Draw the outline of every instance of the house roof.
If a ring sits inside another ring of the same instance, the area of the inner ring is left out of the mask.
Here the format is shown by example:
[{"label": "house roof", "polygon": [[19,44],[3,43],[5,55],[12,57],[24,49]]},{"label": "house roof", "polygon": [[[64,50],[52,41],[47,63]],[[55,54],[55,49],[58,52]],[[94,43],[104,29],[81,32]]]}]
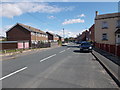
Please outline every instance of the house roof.
[{"label": "house roof", "polygon": [[118,29],[117,29],[115,33],[120,33],[120,28]]},{"label": "house roof", "polygon": [[19,25],[26,29],[30,31],[37,32],[45,34],[47,34],[43,31],[42,31],[39,29],[26,25],[18,23],[18,25]]},{"label": "house roof", "polygon": [[49,32],[45,32],[54,36],[58,36],[56,34]]},{"label": "house roof", "polygon": [[58,37],[62,38],[60,35],[56,34]]},{"label": "house roof", "polygon": [[116,18],[120,17],[120,13],[116,12],[118,13],[113,13],[105,14],[97,15],[95,19],[96,20],[105,19],[112,18]]},{"label": "house roof", "polygon": [[17,25],[21,26],[22,27],[31,32],[36,32],[46,34],[44,31],[42,31],[39,29],[26,25],[19,23],[18,23],[15,25],[7,31],[6,32],[10,31],[11,29]]}]

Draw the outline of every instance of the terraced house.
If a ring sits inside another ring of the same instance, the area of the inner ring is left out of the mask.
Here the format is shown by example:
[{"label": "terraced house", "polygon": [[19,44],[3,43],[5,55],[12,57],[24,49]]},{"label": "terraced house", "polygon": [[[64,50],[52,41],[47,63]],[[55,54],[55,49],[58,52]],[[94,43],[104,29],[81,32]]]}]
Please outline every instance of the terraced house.
[{"label": "terraced house", "polygon": [[106,14],[98,15],[98,12],[96,12],[95,25],[95,41],[98,43],[113,44],[120,44],[120,13],[114,13]]},{"label": "terraced house", "polygon": [[39,29],[26,25],[18,23],[15,25],[6,32],[8,42],[9,41],[21,41],[26,40],[24,41],[29,41],[29,45],[31,48],[32,44],[36,44],[40,42],[48,42],[48,34],[47,36],[46,32],[42,31]]},{"label": "terraced house", "polygon": [[57,42],[59,40],[59,36],[56,34],[50,33],[52,32],[45,32],[48,34],[48,38],[49,42]]},{"label": "terraced house", "polygon": [[98,47],[104,50],[114,54],[120,56],[120,13],[113,13],[98,15],[98,11],[96,11],[95,24],[95,41],[97,45],[97,47]]}]

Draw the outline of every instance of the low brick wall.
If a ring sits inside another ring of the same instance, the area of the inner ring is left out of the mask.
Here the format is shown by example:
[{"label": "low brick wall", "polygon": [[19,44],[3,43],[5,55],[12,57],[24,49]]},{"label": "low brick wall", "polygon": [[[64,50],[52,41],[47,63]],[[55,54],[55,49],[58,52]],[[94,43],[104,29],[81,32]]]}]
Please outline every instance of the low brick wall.
[{"label": "low brick wall", "polygon": [[0,47],[1,45],[0,50],[11,49],[16,49],[17,47],[17,43],[0,43]]},{"label": "low brick wall", "polygon": [[99,48],[103,50],[118,56],[120,56],[120,45],[113,45],[107,44],[95,43],[95,47],[98,48]]}]

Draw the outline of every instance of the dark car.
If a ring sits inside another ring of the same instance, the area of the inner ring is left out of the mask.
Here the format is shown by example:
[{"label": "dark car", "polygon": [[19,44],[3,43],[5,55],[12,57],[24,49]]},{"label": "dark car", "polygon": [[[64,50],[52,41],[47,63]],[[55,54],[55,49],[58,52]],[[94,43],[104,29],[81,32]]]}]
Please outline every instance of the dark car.
[{"label": "dark car", "polygon": [[80,51],[87,51],[92,52],[92,46],[90,42],[83,41],[85,42],[81,42],[80,47]]},{"label": "dark car", "polygon": [[77,41],[76,44],[81,44],[81,41]]}]

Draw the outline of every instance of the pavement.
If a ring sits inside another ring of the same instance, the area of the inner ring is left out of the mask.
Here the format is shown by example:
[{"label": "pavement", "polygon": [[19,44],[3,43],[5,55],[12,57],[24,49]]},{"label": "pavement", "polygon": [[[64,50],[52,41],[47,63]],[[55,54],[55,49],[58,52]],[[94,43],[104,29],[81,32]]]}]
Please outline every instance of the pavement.
[{"label": "pavement", "polygon": [[38,51],[31,54],[29,54],[18,57],[8,60],[3,60],[2,63],[2,76],[0,79],[1,82],[2,80],[2,87],[5,88],[109,88],[118,88],[117,84],[114,81],[105,70],[101,65],[95,58],[91,53],[85,52],[79,52],[79,49],[77,45],[72,44],[67,47],[68,46],[54,48],[42,51]]},{"label": "pavement", "polygon": [[103,50],[96,48],[94,48],[94,51],[98,52],[100,54],[114,63],[120,66],[120,57],[114,55]]},{"label": "pavement", "polygon": [[94,48],[94,51],[92,53],[99,61],[107,70],[109,74],[110,72],[110,74],[112,77],[116,82],[119,86],[120,88],[120,57],[118,57],[112,54],[105,51],[101,50],[97,48]]}]

